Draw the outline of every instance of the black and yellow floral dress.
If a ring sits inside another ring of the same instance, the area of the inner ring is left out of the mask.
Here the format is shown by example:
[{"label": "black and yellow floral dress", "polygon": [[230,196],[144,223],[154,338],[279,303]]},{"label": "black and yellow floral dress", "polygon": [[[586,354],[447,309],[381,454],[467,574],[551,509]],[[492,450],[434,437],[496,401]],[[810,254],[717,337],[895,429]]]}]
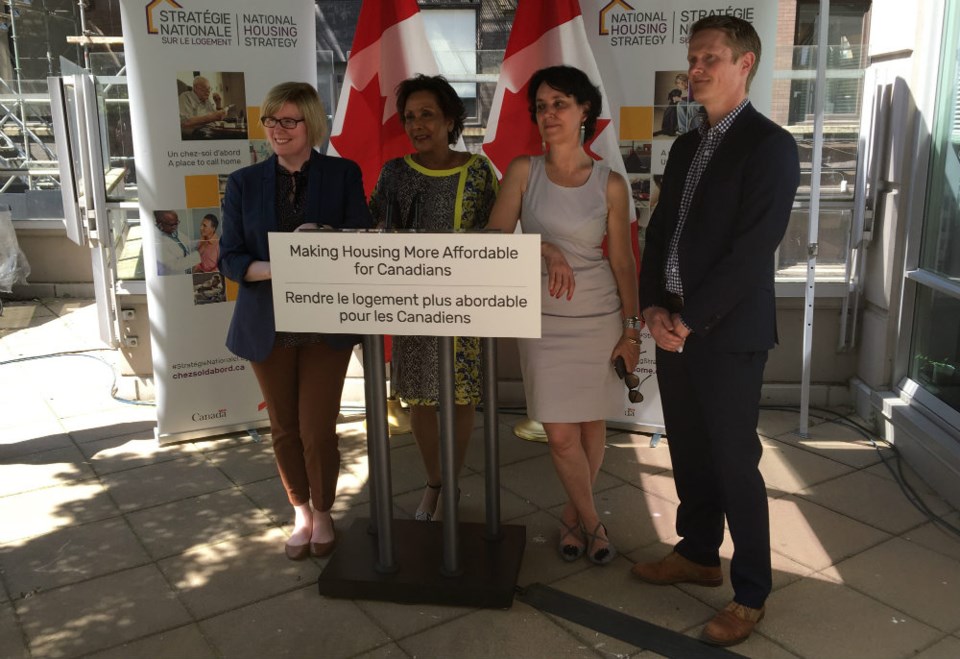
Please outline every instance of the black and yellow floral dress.
[{"label": "black and yellow floral dress", "polygon": [[[484,156],[473,154],[462,166],[441,170],[428,169],[416,163],[410,155],[388,161],[383,167],[369,203],[375,223],[385,225],[389,214],[392,228],[436,232],[480,230],[486,225],[498,190],[498,181],[490,163]],[[394,385],[397,393],[408,405],[436,405],[439,397],[438,372],[438,338],[429,336],[395,336],[393,346]],[[455,337],[455,404],[479,404],[481,397],[480,341],[475,337]]]}]

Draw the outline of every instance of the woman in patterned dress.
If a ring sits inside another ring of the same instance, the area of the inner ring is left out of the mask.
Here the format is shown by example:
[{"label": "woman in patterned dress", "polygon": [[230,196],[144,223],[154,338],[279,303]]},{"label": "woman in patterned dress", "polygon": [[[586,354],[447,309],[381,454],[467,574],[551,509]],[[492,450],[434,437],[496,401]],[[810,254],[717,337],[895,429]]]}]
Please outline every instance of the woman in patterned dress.
[{"label": "woman in patterned dress", "polygon": [[[463,103],[450,84],[441,76],[417,76],[401,82],[397,89],[397,109],[400,120],[414,150],[412,154],[386,162],[369,203],[375,222],[388,228],[436,232],[480,230],[486,225],[498,188],[498,182],[489,161],[482,156],[451,149],[463,130],[465,111]],[[393,346],[394,381],[399,397],[410,406],[412,430],[426,470],[426,486],[415,516],[420,522],[439,518],[437,507],[441,494],[440,437],[438,417],[438,338],[423,336],[395,336]],[[479,338],[474,337],[455,337],[455,470],[459,474],[473,427],[475,406],[481,399],[480,356]]]}]

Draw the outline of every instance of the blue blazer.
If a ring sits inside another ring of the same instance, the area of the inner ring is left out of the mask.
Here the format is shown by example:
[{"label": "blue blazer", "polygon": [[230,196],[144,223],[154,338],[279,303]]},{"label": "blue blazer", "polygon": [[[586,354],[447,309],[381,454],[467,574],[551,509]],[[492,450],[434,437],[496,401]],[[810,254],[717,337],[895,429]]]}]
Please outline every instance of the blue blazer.
[{"label": "blue blazer", "polygon": [[[777,341],[774,281],[774,254],[786,230],[800,174],[797,146],[794,137],[747,104],[730,126],[702,175],[693,196],[678,247],[680,271],[684,294],[683,320],[712,350],[734,352],[762,351],[772,349]],[[641,309],[662,304],[668,246],[678,219],[685,179],[702,137],[696,129],[677,138],[672,147],[663,178],[659,200],[646,232],[639,287]]]},{"label": "blue blazer", "polygon": [[[253,361],[263,361],[273,349],[276,334],[271,281],[245,282],[244,276],[250,264],[255,260],[270,261],[267,232],[279,230],[276,214],[276,156],[271,156],[268,160],[234,171],[228,180],[222,206],[223,226],[220,244],[219,268],[224,275],[239,283],[239,292],[225,345],[237,356]],[[357,164],[347,159],[325,156],[313,150],[309,169],[305,221],[338,228],[370,228],[373,224],[364,196],[361,172]],[[359,342],[360,336],[343,334],[326,334],[323,339],[334,348],[343,348]]]}]

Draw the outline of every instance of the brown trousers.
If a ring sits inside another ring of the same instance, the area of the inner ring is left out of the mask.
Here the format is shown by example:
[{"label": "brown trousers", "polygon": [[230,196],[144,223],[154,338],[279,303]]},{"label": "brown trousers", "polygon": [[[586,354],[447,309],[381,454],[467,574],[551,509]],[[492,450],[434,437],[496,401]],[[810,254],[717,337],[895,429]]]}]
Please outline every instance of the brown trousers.
[{"label": "brown trousers", "polygon": [[340,465],[340,455],[336,427],[344,381],[351,354],[351,348],[334,349],[322,342],[296,347],[275,347],[264,361],[251,363],[268,408],[276,460],[281,478],[291,504],[297,506],[311,502],[317,511],[328,511],[332,506],[335,498]]}]

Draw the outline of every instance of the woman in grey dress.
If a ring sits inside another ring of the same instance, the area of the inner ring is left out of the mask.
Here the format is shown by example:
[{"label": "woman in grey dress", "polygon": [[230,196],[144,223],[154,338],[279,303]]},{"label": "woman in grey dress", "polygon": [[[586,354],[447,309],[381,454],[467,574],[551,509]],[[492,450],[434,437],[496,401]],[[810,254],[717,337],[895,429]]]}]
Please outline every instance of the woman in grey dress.
[{"label": "woman in grey dress", "polygon": [[[559,551],[563,560],[574,560],[585,554],[596,564],[608,564],[617,554],[596,511],[592,488],[604,457],[605,419],[616,412],[623,395],[612,363],[621,356],[629,373],[635,368],[639,355],[639,330],[636,268],[630,241],[628,187],[623,177],[596,161],[583,149],[583,142],[594,134],[601,107],[600,92],[583,72],[573,67],[557,66],[537,71],[531,79],[528,95],[532,120],[536,123],[547,150],[545,156],[520,156],[509,165],[488,227],[512,233],[519,221],[524,233],[539,233],[542,238],[542,338],[520,340],[521,364],[529,417],[543,423],[555,468],[569,498],[561,516]],[[606,233],[609,258],[603,257],[601,243]]]}]

